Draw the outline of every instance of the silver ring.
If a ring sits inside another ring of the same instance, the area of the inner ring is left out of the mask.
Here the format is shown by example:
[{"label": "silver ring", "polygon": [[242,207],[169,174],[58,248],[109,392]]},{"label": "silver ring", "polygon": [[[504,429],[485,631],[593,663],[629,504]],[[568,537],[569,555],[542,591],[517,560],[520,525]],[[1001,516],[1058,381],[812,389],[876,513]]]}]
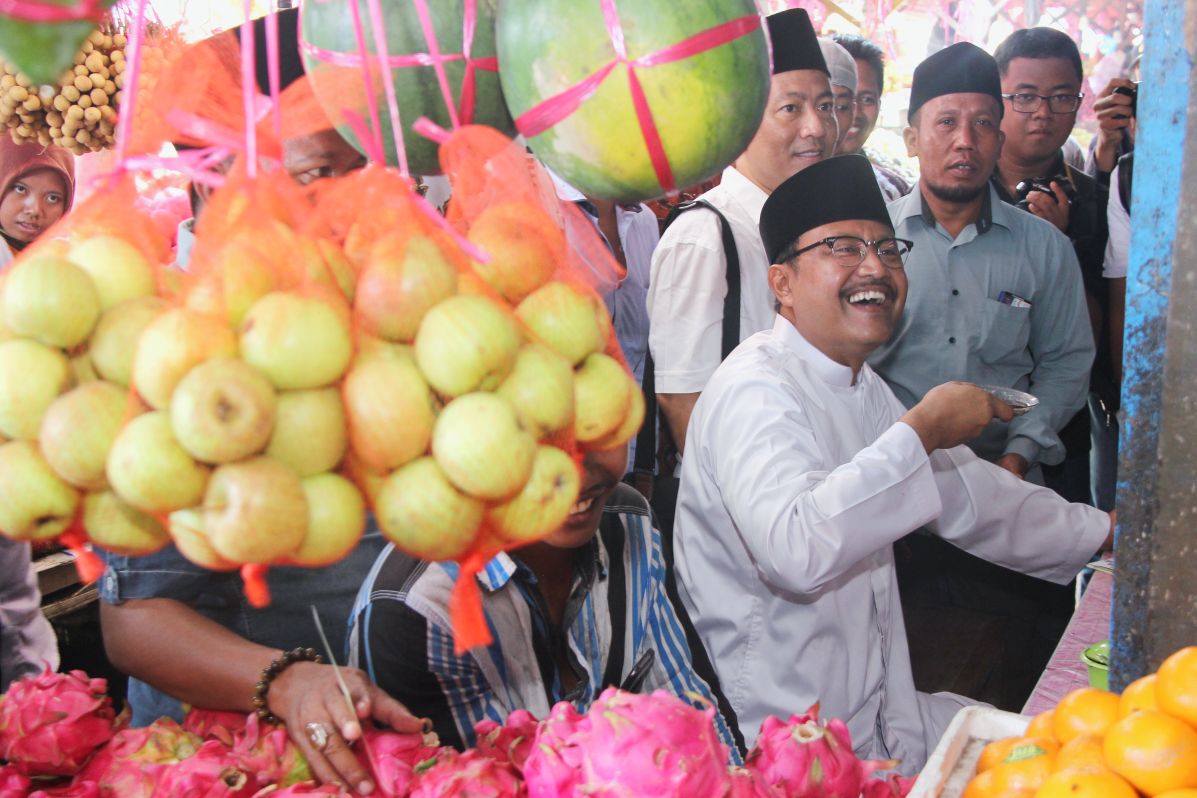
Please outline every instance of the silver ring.
[{"label": "silver ring", "polygon": [[327,746],[330,738],[328,729],[325,724],[317,722],[308,722],[305,727],[310,741],[317,750],[323,752]]}]

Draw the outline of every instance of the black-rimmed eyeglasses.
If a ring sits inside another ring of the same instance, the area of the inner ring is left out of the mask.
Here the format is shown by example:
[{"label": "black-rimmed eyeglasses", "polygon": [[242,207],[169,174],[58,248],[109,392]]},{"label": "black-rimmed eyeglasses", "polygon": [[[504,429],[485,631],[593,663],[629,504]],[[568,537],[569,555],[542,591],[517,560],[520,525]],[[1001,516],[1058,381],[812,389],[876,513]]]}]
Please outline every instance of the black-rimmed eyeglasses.
[{"label": "black-rimmed eyeglasses", "polygon": [[1047,101],[1050,111],[1057,114],[1063,114],[1075,112],[1079,107],[1085,95],[1081,93],[1075,94],[1061,94],[1046,96],[1028,93],[1001,94],[1004,99],[1009,100],[1014,111],[1025,113],[1033,113],[1041,107],[1043,101]]},{"label": "black-rimmed eyeglasses", "polygon": [[905,260],[913,247],[913,241],[890,237],[869,241],[854,236],[844,235],[827,237],[794,252],[793,258],[824,245],[839,265],[845,268],[854,268],[862,264],[870,248],[875,251],[883,265],[891,269],[903,268]]}]

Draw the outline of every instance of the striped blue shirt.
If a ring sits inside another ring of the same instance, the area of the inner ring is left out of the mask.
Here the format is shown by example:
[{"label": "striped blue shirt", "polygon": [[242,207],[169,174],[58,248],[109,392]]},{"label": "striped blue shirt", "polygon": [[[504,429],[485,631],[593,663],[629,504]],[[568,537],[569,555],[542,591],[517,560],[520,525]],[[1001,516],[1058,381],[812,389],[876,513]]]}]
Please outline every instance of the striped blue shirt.
[{"label": "striped blue shirt", "polygon": [[[560,628],[551,622],[532,571],[513,554],[501,553],[477,576],[492,644],[455,655],[448,601],[459,570],[455,564],[419,562],[390,546],[380,555],[357,598],[349,639],[350,664],[365,670],[375,682],[418,715],[430,717],[442,742],[460,747],[474,745],[473,726],[485,717],[501,723],[512,710],[523,708],[543,718],[557,701],[568,700],[583,713],[606,686],[624,684],[637,661],[654,652],[641,691],[666,690],[693,704],[715,706],[716,729],[738,763],[743,744],[728,705],[722,697],[706,655],[680,605],[664,558],[660,533],[652,526],[647,503],[637,492],[622,484],[607,502],[597,537],[577,551],[574,581]],[[563,651],[579,680],[570,690],[562,688],[557,664]]]}]

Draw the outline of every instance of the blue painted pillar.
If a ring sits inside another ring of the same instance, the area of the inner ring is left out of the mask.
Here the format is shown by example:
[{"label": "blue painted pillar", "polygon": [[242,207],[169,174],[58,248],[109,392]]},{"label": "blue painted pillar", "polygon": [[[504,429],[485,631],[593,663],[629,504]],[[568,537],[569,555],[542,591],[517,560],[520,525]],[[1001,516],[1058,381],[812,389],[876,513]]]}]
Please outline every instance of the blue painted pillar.
[{"label": "blue painted pillar", "polygon": [[1154,670],[1169,653],[1185,645],[1197,644],[1197,111],[1190,99],[1197,96],[1197,4],[1180,0],[1149,0],[1145,5],[1142,80],[1138,100],[1139,125],[1135,155],[1131,245],[1127,293],[1122,442],[1117,502],[1116,573],[1112,627],[1111,689],[1118,690],[1137,677]]}]

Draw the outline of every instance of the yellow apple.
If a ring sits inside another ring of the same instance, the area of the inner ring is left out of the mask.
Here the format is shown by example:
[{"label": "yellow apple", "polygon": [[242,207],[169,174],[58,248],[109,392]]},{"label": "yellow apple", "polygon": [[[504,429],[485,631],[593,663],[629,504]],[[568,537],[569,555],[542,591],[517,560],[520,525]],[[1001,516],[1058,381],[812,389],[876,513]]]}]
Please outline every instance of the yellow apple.
[{"label": "yellow apple", "polygon": [[514,364],[520,343],[520,332],[511,311],[499,302],[483,296],[460,295],[446,299],[427,312],[420,326],[415,343],[416,360],[430,385],[442,395],[453,397],[478,390],[493,390],[506,378]]},{"label": "yellow apple", "polygon": [[303,478],[336,468],[343,458],[348,445],[347,421],[340,392],[333,388],[298,391],[285,391],[278,394],[274,428],[264,453],[293,468]]},{"label": "yellow apple", "polygon": [[149,296],[131,299],[114,306],[103,314],[98,322],[89,342],[89,353],[96,372],[105,380],[126,387],[130,385],[135,354],[141,333],[159,316],[167,310],[168,302],[158,297]]},{"label": "yellow apple", "polygon": [[424,560],[444,560],[459,557],[469,549],[480,527],[484,514],[484,503],[460,492],[451,483],[432,457],[422,457],[402,467],[387,477],[379,490],[375,504],[375,513],[384,536],[406,553]]},{"label": "yellow apple", "polygon": [[580,469],[572,458],[558,447],[547,445],[539,445],[536,452],[530,477],[521,491],[507,501],[491,506],[486,514],[490,529],[508,543],[528,543],[539,539],[559,528],[565,521],[579,494],[581,482]]},{"label": "yellow apple", "polygon": [[237,341],[231,330],[218,317],[202,314],[186,308],[173,308],[163,313],[145,327],[138,340],[132,371],[133,386],[141,397],[155,410],[165,410],[178,383],[186,373],[199,364],[211,358],[237,355]]},{"label": "yellow apple", "polygon": [[522,489],[530,474],[536,447],[536,440],[521,427],[514,410],[508,401],[493,393],[477,392],[454,399],[440,413],[433,428],[432,451],[434,457],[449,479],[458,489],[474,497],[486,500],[502,500],[510,497]]},{"label": "yellow apple", "polygon": [[187,293],[184,303],[187,307],[202,314],[221,317],[234,329],[238,328],[253,305],[278,287],[279,280],[269,259],[260,254],[257,245],[245,241],[243,237],[236,239],[222,247],[219,257],[212,269],[199,278]]},{"label": "yellow apple", "polygon": [[360,321],[365,332],[388,341],[409,342],[415,339],[421,321],[431,308],[457,292],[457,272],[436,244],[426,237],[414,235],[405,244],[381,242],[372,249],[371,255],[358,281],[354,304],[355,317]]},{"label": "yellow apple", "polygon": [[133,413],[127,390],[103,380],[85,383],[58,397],[48,408],[43,418],[39,436],[39,445],[45,459],[59,476],[74,486],[88,490],[100,490],[107,486],[105,471],[108,454],[128,415]]},{"label": "yellow apple", "polygon": [[618,427],[610,433],[587,444],[588,449],[601,451],[615,448],[628,442],[638,434],[645,419],[646,409],[644,395],[640,387],[633,382],[631,386],[630,403],[623,420]]},{"label": "yellow apple", "polygon": [[213,473],[203,500],[203,527],[216,553],[230,562],[268,564],[292,555],[302,544],[308,530],[308,503],[300,478],[292,469],[270,458],[262,456],[220,466]]},{"label": "yellow apple", "polygon": [[576,365],[592,353],[604,351],[609,336],[610,320],[606,306],[593,292],[559,281],[551,281],[535,291],[522,301],[516,310],[516,315],[527,328],[532,338],[550,347]]},{"label": "yellow apple", "polygon": [[388,472],[374,469],[365,464],[351,449],[346,453],[341,470],[344,475],[354,483],[365,496],[371,507],[376,503],[378,492],[388,476]]},{"label": "yellow apple", "polygon": [[71,383],[72,374],[68,360],[60,351],[28,339],[16,339],[0,343],[0,433],[11,439],[35,440],[38,436],[44,414],[50,405]]},{"label": "yellow apple", "polygon": [[574,424],[575,439],[580,443],[590,444],[614,432],[624,420],[631,404],[634,385],[627,375],[626,370],[618,361],[603,353],[593,353],[587,357],[575,371],[574,388],[575,415]]},{"label": "yellow apple", "polygon": [[538,439],[568,427],[573,420],[573,370],[570,363],[552,349],[540,344],[530,343],[521,348],[512,371],[495,392],[512,403],[523,427]]},{"label": "yellow apple", "polygon": [[374,357],[401,357],[415,363],[414,347],[410,345],[390,342],[358,331],[355,337],[355,365],[367,359]]},{"label": "yellow apple", "polygon": [[42,457],[35,443],[28,441],[13,441],[0,446],[0,533],[9,538],[33,541],[51,539],[65,531],[74,518],[80,499],[78,492],[55,474]]},{"label": "yellow apple", "polygon": [[110,450],[106,466],[108,483],[120,498],[142,511],[153,514],[164,513],[197,505],[202,500],[209,475],[209,468],[193,459],[174,438],[168,412],[154,411],[135,417],[122,428]]},{"label": "yellow apple", "polygon": [[270,440],[276,416],[277,399],[273,386],[261,373],[245,362],[235,357],[216,357],[195,366],[180,380],[173,394],[169,410],[174,434],[182,447],[195,458],[204,462],[218,464],[239,460],[262,451]]},{"label": "yellow apple", "polygon": [[71,354],[69,360],[73,384],[78,385],[100,379],[99,375],[95,368],[88,349],[84,346],[75,349]]},{"label": "yellow apple", "polygon": [[345,253],[339,246],[332,241],[322,238],[316,238],[316,244],[329,272],[349,303],[353,303],[355,297],[356,289],[357,274]]},{"label": "yellow apple", "polygon": [[365,503],[357,487],[345,477],[331,473],[323,473],[303,478],[302,483],[309,509],[309,518],[307,534],[298,550],[286,560],[287,564],[311,567],[327,565],[341,560],[354,549],[364,532],[366,517]]},{"label": "yellow apple", "polygon": [[356,362],[344,381],[342,392],[348,424],[351,449],[368,465],[375,470],[388,471],[398,467],[425,453],[430,442],[435,415],[435,403],[428,385],[413,361],[398,357],[374,357]]},{"label": "yellow apple", "polygon": [[16,334],[32,338],[50,346],[71,349],[87,339],[99,318],[100,304],[95,285],[88,274],[69,260],[51,255],[36,255],[15,263],[9,270],[5,284],[3,314],[7,325]]},{"label": "yellow apple", "polygon": [[239,564],[224,559],[213,549],[203,526],[203,508],[197,507],[177,511],[169,514],[168,531],[171,539],[181,555],[194,564],[213,571],[222,572],[234,571],[240,568]]},{"label": "yellow apple", "polygon": [[550,279],[565,255],[565,239],[556,223],[548,217],[542,209],[530,204],[509,202],[490,207],[477,217],[469,229],[468,238],[491,257],[488,263],[474,262],[473,269],[509,302],[518,303]]},{"label": "yellow apple", "polygon": [[154,295],[156,288],[155,268],[134,245],[118,237],[101,235],[87,238],[72,245],[67,253],[67,258],[90,275],[96,288],[101,313],[126,300]]},{"label": "yellow apple", "polygon": [[171,541],[167,531],[159,521],[129,505],[110,491],[87,493],[83,499],[83,523],[89,539],[93,544],[113,553],[128,556],[143,556],[158,551]]},{"label": "yellow apple", "polygon": [[240,333],[242,357],[264,373],[279,390],[292,390],[324,387],[338,380],[346,371],[353,353],[352,341],[346,310],[326,297],[308,296],[290,292],[275,292],[265,296],[252,307],[242,323]]}]

